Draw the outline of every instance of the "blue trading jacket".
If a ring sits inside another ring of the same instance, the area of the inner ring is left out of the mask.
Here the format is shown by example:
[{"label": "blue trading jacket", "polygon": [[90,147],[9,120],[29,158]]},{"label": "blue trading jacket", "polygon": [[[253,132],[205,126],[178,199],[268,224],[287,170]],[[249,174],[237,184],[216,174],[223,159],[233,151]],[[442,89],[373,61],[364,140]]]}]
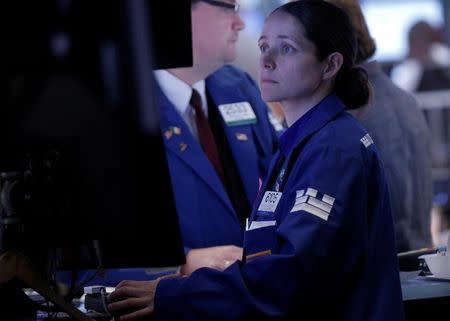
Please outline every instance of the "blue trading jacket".
[{"label": "blue trading jacket", "polygon": [[245,234],[244,246],[246,263],[237,262],[222,272],[207,268],[199,269],[188,278],[161,280],[156,290],[155,303],[155,320],[303,320],[309,313],[314,320],[404,320],[393,225],[387,189],[381,164],[370,136],[345,110],[338,98],[333,93],[308,112],[280,137],[280,150],[272,163],[268,178],[259,194]]},{"label": "blue trading jacket", "polygon": [[[195,248],[231,244],[242,246],[243,236],[243,229],[224,187],[210,162],[182,118],[164,94],[159,89],[160,124],[163,135],[178,215],[185,248]],[[256,197],[259,186],[258,182],[266,174],[277,143],[277,138],[272,125],[269,120],[267,105],[261,100],[260,93],[257,87],[247,74],[231,66],[225,66],[206,79],[206,88],[216,106],[240,102],[249,102],[252,107],[257,119],[257,123],[238,125],[227,125],[221,117],[221,122],[243,183],[247,199],[251,207]],[[177,134],[173,134],[173,128],[177,128]]]}]

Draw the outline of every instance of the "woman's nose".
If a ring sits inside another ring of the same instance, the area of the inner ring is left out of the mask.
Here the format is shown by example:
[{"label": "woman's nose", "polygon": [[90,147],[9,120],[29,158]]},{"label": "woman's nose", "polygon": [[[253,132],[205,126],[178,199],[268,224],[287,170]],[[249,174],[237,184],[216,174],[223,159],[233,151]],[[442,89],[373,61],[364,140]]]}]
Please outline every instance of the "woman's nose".
[{"label": "woman's nose", "polygon": [[266,54],[262,54],[261,59],[261,63],[260,65],[262,69],[271,70],[275,68],[275,62],[271,58],[270,56]]}]

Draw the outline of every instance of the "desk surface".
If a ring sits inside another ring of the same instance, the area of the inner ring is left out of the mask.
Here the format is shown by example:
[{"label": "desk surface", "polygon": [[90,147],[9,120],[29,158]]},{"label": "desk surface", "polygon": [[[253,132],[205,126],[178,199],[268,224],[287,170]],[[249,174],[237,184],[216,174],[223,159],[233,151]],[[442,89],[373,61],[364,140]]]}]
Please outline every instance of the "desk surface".
[{"label": "desk surface", "polygon": [[450,297],[450,280],[438,279],[431,276],[418,276],[419,271],[415,271],[411,272],[400,272],[402,289],[403,301],[416,300],[428,299],[444,297]]},{"label": "desk surface", "polygon": [[[419,271],[415,271],[411,272],[400,272],[403,298],[407,320],[424,320],[420,311],[425,310],[429,311],[435,306],[449,306],[450,298],[450,280],[443,280],[425,276],[419,276]],[[25,318],[19,320],[21,321],[29,321],[42,320],[42,314],[36,318]],[[436,318],[430,318],[430,315],[426,315],[426,320],[439,320]],[[0,321],[4,321],[5,320],[0,317]]]}]

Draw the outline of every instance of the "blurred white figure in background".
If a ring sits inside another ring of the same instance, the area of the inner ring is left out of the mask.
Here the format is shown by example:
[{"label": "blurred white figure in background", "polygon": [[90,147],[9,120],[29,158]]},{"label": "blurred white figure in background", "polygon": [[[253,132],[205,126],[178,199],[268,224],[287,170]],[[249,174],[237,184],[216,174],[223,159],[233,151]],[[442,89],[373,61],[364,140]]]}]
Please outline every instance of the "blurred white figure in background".
[{"label": "blurred white figure in background", "polygon": [[[422,77],[425,70],[439,68],[450,67],[450,49],[444,44],[442,30],[432,26],[427,22],[422,20],[415,23],[410,29],[408,35],[409,52],[405,60],[392,68],[391,75],[391,79],[400,87],[411,92],[425,90],[421,87]],[[427,84],[428,87],[434,86],[440,86],[436,80],[436,84]]]},{"label": "blurred white figure in background", "polygon": [[[419,21],[410,28],[408,35],[409,52],[405,60],[391,70],[391,78],[398,86],[411,92],[430,92],[438,90],[450,90],[450,48],[445,44],[442,29],[433,27],[425,21]],[[448,167],[449,152],[447,132],[448,122],[448,112],[444,104],[440,109],[429,110],[426,102],[421,106],[425,108],[425,112],[431,132],[432,140],[431,148],[433,167],[438,168],[443,168]]]},{"label": "blurred white figure in background", "polygon": [[440,193],[434,197],[433,206],[431,212],[431,232],[432,236],[433,246],[437,247],[440,246],[445,246],[450,236],[450,206],[448,203],[448,197],[447,193]]}]

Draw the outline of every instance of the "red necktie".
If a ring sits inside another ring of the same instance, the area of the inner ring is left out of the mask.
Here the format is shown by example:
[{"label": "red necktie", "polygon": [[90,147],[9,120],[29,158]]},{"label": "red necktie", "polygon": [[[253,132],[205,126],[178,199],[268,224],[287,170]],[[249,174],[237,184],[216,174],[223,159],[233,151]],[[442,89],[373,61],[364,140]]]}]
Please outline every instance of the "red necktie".
[{"label": "red necktie", "polygon": [[213,165],[220,179],[224,182],[224,174],[222,165],[220,160],[218,151],[211,128],[207,119],[203,111],[202,106],[201,98],[198,92],[194,88],[192,94],[190,101],[191,106],[194,108],[195,114],[195,119],[197,131],[200,143],[206,155]]}]

